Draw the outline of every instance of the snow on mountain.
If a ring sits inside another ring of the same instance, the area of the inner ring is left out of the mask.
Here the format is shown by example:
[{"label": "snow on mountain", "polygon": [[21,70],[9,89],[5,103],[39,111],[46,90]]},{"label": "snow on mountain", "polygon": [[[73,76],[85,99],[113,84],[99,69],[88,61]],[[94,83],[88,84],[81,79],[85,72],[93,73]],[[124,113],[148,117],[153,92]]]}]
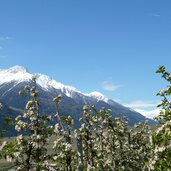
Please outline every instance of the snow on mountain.
[{"label": "snow on mountain", "polygon": [[19,66],[16,66],[12,67],[6,70],[1,70],[0,73],[0,84],[6,83],[14,81],[19,83],[20,82],[27,81],[31,79],[32,77],[32,75],[28,73],[26,69],[23,67]]},{"label": "snow on mountain", "polygon": [[72,97],[72,93],[74,92],[78,93],[82,93],[75,88],[71,86],[65,85],[61,83],[51,79],[49,82],[49,86],[50,86],[56,89],[60,89],[63,93],[70,97]]},{"label": "snow on mountain", "polygon": [[15,82],[15,86],[20,83],[29,81],[33,78],[31,77],[36,77],[37,84],[43,88],[44,90],[48,91],[52,88],[56,89],[61,90],[62,93],[69,97],[73,97],[75,93],[94,98],[98,100],[98,101],[101,100],[107,102],[108,102],[109,99],[105,96],[102,94],[98,92],[93,92],[89,94],[84,94],[79,91],[75,88],[71,86],[65,85],[50,78],[49,76],[41,74],[31,74],[27,72],[27,69],[21,66],[15,66],[8,69],[0,71],[0,84],[6,83]]},{"label": "snow on mountain", "polygon": [[135,109],[133,110],[135,111],[142,114],[143,115],[148,118],[153,119],[154,119],[154,117],[158,116],[160,112],[161,109],[156,109],[148,111],[149,110]]},{"label": "snow on mountain", "polygon": [[49,86],[49,84],[51,80],[48,76],[40,74],[35,74],[37,75],[33,75],[35,76],[37,80],[36,80],[38,85],[42,87],[43,88],[48,90]]},{"label": "snow on mountain", "polygon": [[71,97],[73,96],[73,93],[82,93],[80,92],[75,88],[71,86],[65,85],[50,78],[49,76],[41,74],[35,74],[34,76],[36,77],[37,83],[40,86],[45,90],[48,91],[52,88],[56,89],[61,90],[61,92],[65,94],[66,96]]},{"label": "snow on mountain", "polygon": [[70,86],[66,86],[61,83],[57,82],[49,77],[49,76],[41,74],[31,74],[27,72],[27,69],[21,66],[15,66],[5,70],[0,70],[0,84],[6,83],[14,81],[18,83],[25,81],[29,81],[33,78],[31,77],[36,77],[38,85],[47,90],[52,87],[58,89],[69,89],[73,91],[79,91],[75,88]]},{"label": "snow on mountain", "polygon": [[18,72],[22,73],[26,73],[27,71],[28,70],[24,67],[16,65],[16,66],[10,68],[6,70],[7,72],[12,73],[18,73]]},{"label": "snow on mountain", "polygon": [[102,100],[100,101],[106,101],[104,102],[108,103],[109,99],[105,96],[99,92],[95,91],[88,94],[84,94],[86,95],[94,98],[98,100],[98,101]]}]

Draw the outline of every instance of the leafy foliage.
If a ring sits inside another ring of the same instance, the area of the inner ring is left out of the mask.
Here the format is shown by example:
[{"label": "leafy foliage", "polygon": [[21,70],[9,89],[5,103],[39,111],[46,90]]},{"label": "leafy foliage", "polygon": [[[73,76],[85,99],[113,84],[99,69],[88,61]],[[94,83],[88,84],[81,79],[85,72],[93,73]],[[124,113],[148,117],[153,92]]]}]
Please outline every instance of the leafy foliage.
[{"label": "leafy foliage", "polygon": [[169,82],[169,84],[166,88],[166,89],[160,91],[157,95],[162,97],[163,98],[161,102],[161,103],[157,106],[162,108],[161,109],[159,116],[156,118],[161,124],[161,125],[156,131],[153,135],[153,141],[154,147],[153,156],[150,163],[151,169],[158,171],[162,170],[166,170],[167,171],[171,170],[171,102],[169,99],[169,97],[171,93],[171,74],[168,72],[166,70],[164,66],[161,66],[157,71],[157,73],[161,74],[164,79]]}]

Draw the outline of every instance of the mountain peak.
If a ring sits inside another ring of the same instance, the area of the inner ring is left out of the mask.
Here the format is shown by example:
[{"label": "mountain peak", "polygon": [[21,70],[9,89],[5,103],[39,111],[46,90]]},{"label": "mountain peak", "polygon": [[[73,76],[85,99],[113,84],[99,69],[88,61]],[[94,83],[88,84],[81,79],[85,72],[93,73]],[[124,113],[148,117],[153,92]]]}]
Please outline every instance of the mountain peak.
[{"label": "mountain peak", "polygon": [[27,72],[27,69],[26,68],[22,66],[17,65],[15,66],[14,66],[6,70],[8,72],[12,73],[16,73],[20,72],[25,73]]},{"label": "mountain peak", "polygon": [[97,91],[93,91],[95,92],[92,92],[88,95],[99,97],[103,97],[105,96],[101,93]]},{"label": "mountain peak", "polygon": [[2,70],[0,70],[0,84],[12,82],[22,83],[20,82],[30,81],[34,75],[36,78],[37,84],[43,88],[43,89],[48,91],[52,88],[58,89],[62,91],[62,92],[66,92],[67,97],[68,96],[72,96],[70,95],[74,93],[72,92],[79,92],[76,88],[69,86],[63,84],[54,80],[48,76],[47,75],[39,74],[30,74],[25,67],[16,65],[8,69]]},{"label": "mountain peak", "polygon": [[109,99],[104,95],[101,93],[97,91],[95,91],[88,94],[90,97],[93,97],[97,99],[98,100],[99,100],[103,101],[108,102]]},{"label": "mountain peak", "polygon": [[0,84],[6,83],[14,81],[20,83],[18,82],[26,81],[30,80],[32,77],[32,75],[28,73],[26,68],[21,66],[15,65],[17,66],[14,66],[8,69],[2,70],[0,72]]}]

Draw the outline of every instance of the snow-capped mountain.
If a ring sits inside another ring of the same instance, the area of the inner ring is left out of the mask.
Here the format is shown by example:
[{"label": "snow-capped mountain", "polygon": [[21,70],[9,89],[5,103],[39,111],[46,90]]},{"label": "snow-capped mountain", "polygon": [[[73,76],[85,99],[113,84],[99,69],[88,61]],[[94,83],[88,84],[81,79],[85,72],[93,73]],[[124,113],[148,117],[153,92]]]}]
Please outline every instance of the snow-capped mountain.
[{"label": "snow-capped mountain", "polygon": [[123,106],[108,98],[99,92],[93,92],[88,94],[82,93],[74,87],[65,85],[50,78],[49,76],[41,74],[32,74],[27,71],[27,69],[21,66],[15,66],[5,70],[0,70],[0,100],[6,104],[15,108],[24,109],[26,101],[26,99],[24,99],[18,95],[18,92],[23,89],[25,85],[31,85],[32,83],[31,81],[32,77],[35,77],[37,82],[41,104],[41,111],[45,113],[53,113],[55,109],[55,105],[53,104],[52,99],[56,96],[60,94],[62,95],[61,112],[62,114],[66,115],[71,114],[76,121],[76,123],[81,116],[82,112],[82,106],[86,104],[87,105],[94,105],[98,108],[105,107],[112,110],[112,116],[116,116],[120,114],[125,115],[128,119],[129,123],[132,124],[144,120],[144,116],[137,112],[133,111],[128,108]]},{"label": "snow-capped mountain", "polygon": [[161,109],[147,110],[138,109],[134,109],[135,111],[140,113],[148,118],[154,119],[156,117],[160,114]]},{"label": "snow-capped mountain", "polygon": [[31,79],[32,75],[28,73],[27,72],[25,68],[20,66],[14,66],[14,67],[4,70],[0,70],[0,84],[7,83],[14,81],[19,82],[26,81],[30,79]]},{"label": "snow-capped mountain", "polygon": [[[50,91],[52,88],[60,90],[63,93],[67,96],[72,98],[73,95],[74,97],[74,93],[78,93],[84,95],[82,96],[87,96],[95,99],[98,101],[103,101],[107,103],[109,102],[109,99],[105,96],[99,92],[95,91],[88,94],[84,93],[82,93],[75,88],[71,86],[65,85],[50,78],[49,76],[41,74],[31,74],[27,72],[27,69],[21,66],[15,66],[5,70],[1,70],[0,73],[0,85],[6,83],[15,82],[14,87],[18,84],[22,83],[23,82],[27,82],[31,81],[32,78],[35,77],[38,85],[44,90],[46,91]],[[11,89],[13,88],[12,86]]]},{"label": "snow-capped mountain", "polygon": [[15,66],[5,70],[1,70],[0,73],[0,84],[6,83],[15,82],[15,85],[23,82],[27,82],[31,81],[32,78],[35,77],[37,81],[37,84],[42,88],[47,91],[52,88],[59,89],[63,92],[68,96],[71,96],[73,91],[76,92],[80,92],[75,89],[75,88],[70,86],[66,86],[61,83],[54,80],[49,77],[49,76],[41,74],[31,74],[27,72],[27,69],[21,66]]}]

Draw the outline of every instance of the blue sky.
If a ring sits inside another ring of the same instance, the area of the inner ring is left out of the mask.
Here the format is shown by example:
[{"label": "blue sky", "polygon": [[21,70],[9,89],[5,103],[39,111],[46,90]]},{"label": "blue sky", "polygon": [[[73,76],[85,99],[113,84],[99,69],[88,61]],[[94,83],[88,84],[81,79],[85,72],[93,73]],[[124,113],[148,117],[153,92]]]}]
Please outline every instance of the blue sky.
[{"label": "blue sky", "polygon": [[171,9],[170,11],[171,4],[170,0],[95,0],[50,0],[28,0],[0,0],[0,68],[8,68],[15,65],[21,65],[27,67],[31,73],[41,73],[46,74],[59,81],[65,84],[74,86],[81,91],[86,93],[94,91],[99,91],[112,99],[116,100],[122,104],[132,104],[132,108],[154,109],[156,104],[161,100],[155,96],[157,92],[165,86],[165,82],[155,72],[159,65],[164,65],[171,71]]}]

